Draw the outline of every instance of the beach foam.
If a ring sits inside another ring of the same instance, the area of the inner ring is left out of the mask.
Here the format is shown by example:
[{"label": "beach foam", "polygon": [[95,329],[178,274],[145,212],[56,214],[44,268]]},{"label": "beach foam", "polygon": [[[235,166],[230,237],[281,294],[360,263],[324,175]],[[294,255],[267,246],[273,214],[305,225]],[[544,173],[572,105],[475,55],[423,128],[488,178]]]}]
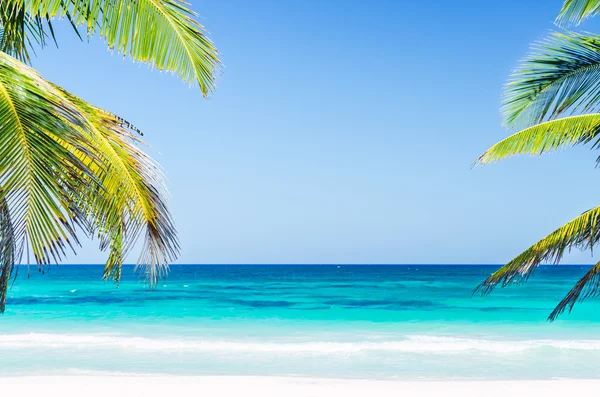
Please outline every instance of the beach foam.
[{"label": "beach foam", "polygon": [[417,335],[407,336],[401,340],[377,341],[346,341],[342,342],[330,341],[268,342],[258,341],[205,339],[180,337],[176,339],[124,336],[31,333],[25,334],[10,334],[0,335],[0,349],[65,348],[93,349],[114,348],[148,351],[223,351],[257,353],[295,353],[316,354],[355,353],[373,351],[446,354],[469,351],[475,351],[495,353],[516,353],[536,349],[582,350],[587,351],[600,350],[600,340],[522,340],[518,341],[426,336]]}]

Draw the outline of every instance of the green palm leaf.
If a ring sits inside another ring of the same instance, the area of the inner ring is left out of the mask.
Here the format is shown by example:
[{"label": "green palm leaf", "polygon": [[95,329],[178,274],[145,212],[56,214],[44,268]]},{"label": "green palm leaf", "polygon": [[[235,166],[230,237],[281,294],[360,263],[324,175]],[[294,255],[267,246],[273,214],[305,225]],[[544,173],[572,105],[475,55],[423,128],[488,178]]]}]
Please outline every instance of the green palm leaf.
[{"label": "green palm leaf", "polygon": [[594,16],[600,12],[600,0],[565,0],[562,8],[557,18],[556,23],[561,26],[567,26],[569,25],[578,24],[585,19]]},{"label": "green palm leaf", "polygon": [[166,273],[168,263],[176,259],[179,247],[173,223],[166,202],[166,192],[161,172],[155,164],[138,146],[137,130],[124,120],[88,103],[41,78],[35,71],[8,55],[0,53],[0,236],[0,311],[2,311],[9,279],[21,247],[32,252],[38,266],[60,261],[68,247],[74,250],[78,243],[76,231],[80,230],[89,235],[95,233],[100,237],[101,248],[110,250],[104,276],[119,279],[124,258],[142,235],[145,240],[137,265],[144,268],[149,284],[155,283],[158,277]]},{"label": "green palm leaf", "polygon": [[15,263],[20,263],[22,252],[31,253],[39,267],[62,260],[68,248],[75,249],[78,244],[77,231],[99,236],[101,250],[110,250],[103,277],[119,280],[123,261],[141,237],[145,240],[135,269],[142,268],[151,287],[168,269],[168,265],[178,256],[179,244],[167,203],[167,193],[159,167],[138,146],[142,143],[137,135],[137,129],[119,117],[93,106],[44,79],[18,60],[28,62],[32,39],[43,46],[47,37],[54,37],[51,21],[54,17],[66,18],[74,26],[84,26],[88,36],[98,34],[106,40],[110,48],[164,71],[173,72],[187,82],[198,84],[206,97],[214,88],[215,73],[220,64],[215,47],[206,36],[203,27],[194,20],[195,15],[184,2],[176,0],[6,0],[0,4],[0,312],[4,310],[7,289]]},{"label": "green palm leaf", "polygon": [[176,0],[13,0],[22,2],[30,15],[50,18],[57,17],[68,17],[77,25],[84,25],[89,36],[98,34],[106,40],[109,47],[135,60],[147,63],[162,71],[173,72],[185,81],[199,85],[205,97],[214,89],[215,73],[220,64],[216,49],[205,33],[204,27],[194,20],[195,14],[184,2]]},{"label": "green palm leaf", "polygon": [[600,261],[588,271],[569,292],[557,306],[549,316],[550,321],[554,320],[566,310],[571,311],[575,303],[580,302],[590,297],[597,297],[600,293]]},{"label": "green palm leaf", "polygon": [[0,2],[0,49],[1,51],[12,55],[18,59],[27,62],[30,60],[27,45],[28,40],[26,36],[26,27],[30,18],[23,7],[20,7],[16,2],[9,0]]},{"label": "green palm leaf", "polygon": [[[491,147],[478,158],[476,163],[486,164],[519,154],[537,155],[571,145],[594,142],[592,147],[599,147],[600,118],[600,36],[570,32],[560,33],[554,32],[546,39],[534,45],[532,52],[511,76],[505,90],[502,108],[505,126],[525,128]],[[525,282],[541,263],[558,263],[566,252],[574,248],[593,250],[600,237],[600,206],[582,214],[536,243],[488,277],[476,290],[484,294],[490,293],[497,285],[505,286]],[[549,316],[551,322],[566,310],[571,310],[575,303],[588,297],[600,295],[600,263],[598,263],[575,285]],[[600,9],[600,0],[566,0],[557,19],[558,25],[577,24],[582,20],[598,13]]]},{"label": "green palm leaf", "polygon": [[[556,230],[532,246],[488,277],[476,290],[483,294],[489,294],[499,283],[503,288],[513,283],[519,284],[526,281],[541,263],[558,263],[564,254],[573,248],[586,249],[592,249],[600,237],[600,206],[584,213]],[[575,302],[579,295],[576,291],[581,291],[588,283],[594,281],[595,277],[590,277],[585,278],[574,288],[573,293],[560,303],[548,319],[553,319],[564,310],[567,305]],[[598,291],[599,284],[592,283],[589,287],[590,289],[586,296],[590,296]]]},{"label": "green palm leaf", "polygon": [[6,294],[13,269],[17,260],[17,252],[15,251],[17,247],[14,237],[14,232],[8,208],[8,204],[5,199],[1,199],[0,202],[0,312],[3,312],[5,308]]},{"label": "green palm leaf", "polygon": [[[592,249],[600,237],[600,206],[583,214],[561,227],[532,246],[487,278],[476,290],[484,294],[490,293],[499,284],[504,287],[514,283],[525,282],[541,263],[558,263],[564,254],[572,248]],[[538,155],[548,151],[555,150],[571,145],[594,141],[594,146],[598,146],[600,130],[600,114],[595,113],[568,117],[546,122],[527,128],[508,137],[490,148],[479,157],[476,163],[487,164],[508,157],[521,154]],[[569,311],[576,301],[596,295],[600,286],[597,276],[600,266],[595,266],[571,291],[555,309],[548,319],[553,320],[568,307]]]},{"label": "green palm leaf", "polygon": [[150,285],[154,284],[160,276],[165,275],[169,263],[177,258],[179,245],[174,225],[166,203],[167,194],[162,175],[155,162],[136,146],[140,141],[129,123],[101,109],[95,107],[63,90],[65,97],[81,111],[89,125],[89,138],[96,144],[91,149],[101,162],[110,166],[105,168],[96,166],[91,162],[90,167],[96,178],[102,181],[102,185],[86,198],[94,213],[99,214],[95,219],[96,226],[101,242],[101,249],[109,249],[110,253],[105,268],[105,278],[113,278],[119,280],[123,259],[131,250],[143,232],[144,242],[141,254],[137,262],[137,268],[143,268]]},{"label": "green palm leaf", "polygon": [[27,12],[22,0],[2,0],[0,3],[0,51],[7,53],[24,62],[30,63],[30,50],[34,52],[33,43],[43,47],[47,44],[46,40],[50,37],[54,39],[54,33],[52,24],[48,15],[37,15],[33,16]]},{"label": "green palm leaf", "polygon": [[581,143],[587,143],[597,138],[600,131],[600,113],[588,114],[568,117],[546,122],[527,128],[508,137],[494,145],[487,150],[477,159],[476,163],[486,164],[497,161],[507,157],[523,154],[534,155],[539,155],[545,152],[559,149],[568,146]]},{"label": "green palm leaf", "polygon": [[[2,131],[0,135],[0,184],[3,194],[0,198],[6,200],[9,210],[16,241],[22,242],[27,238],[37,262],[41,265],[60,260],[65,255],[65,248],[78,243],[76,232],[77,225],[87,230],[87,218],[75,204],[75,200],[90,186],[89,169],[78,157],[88,155],[87,147],[91,144],[82,132],[87,127],[85,119],[77,109],[64,101],[62,94],[43,79],[34,71],[10,56],[0,53],[0,124]],[[63,143],[67,143],[73,150],[68,150]]]},{"label": "green palm leaf", "polygon": [[527,127],[562,116],[595,111],[600,101],[600,35],[586,35],[570,32],[562,33],[554,32],[544,40],[534,45],[532,53],[526,58],[511,76],[504,92],[502,109],[505,125]]}]

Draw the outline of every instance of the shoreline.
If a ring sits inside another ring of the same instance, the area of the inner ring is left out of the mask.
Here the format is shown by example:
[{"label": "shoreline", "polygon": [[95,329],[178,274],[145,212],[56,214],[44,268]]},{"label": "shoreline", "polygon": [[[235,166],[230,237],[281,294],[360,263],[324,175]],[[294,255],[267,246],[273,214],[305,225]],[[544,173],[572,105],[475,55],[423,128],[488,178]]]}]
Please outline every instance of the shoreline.
[{"label": "shoreline", "polygon": [[396,397],[400,395],[418,396],[479,397],[483,396],[496,397],[514,395],[557,397],[591,390],[600,387],[600,379],[582,380],[572,379],[540,380],[438,381],[434,380],[410,381],[306,378],[263,376],[180,376],[176,375],[150,376],[115,375],[111,376],[66,375],[62,376],[26,376],[0,377],[0,388],[5,394],[22,396],[59,395],[63,397],[105,397],[111,393],[116,396],[125,395],[129,397],[156,397],[203,396],[320,397],[342,396],[347,397]]}]

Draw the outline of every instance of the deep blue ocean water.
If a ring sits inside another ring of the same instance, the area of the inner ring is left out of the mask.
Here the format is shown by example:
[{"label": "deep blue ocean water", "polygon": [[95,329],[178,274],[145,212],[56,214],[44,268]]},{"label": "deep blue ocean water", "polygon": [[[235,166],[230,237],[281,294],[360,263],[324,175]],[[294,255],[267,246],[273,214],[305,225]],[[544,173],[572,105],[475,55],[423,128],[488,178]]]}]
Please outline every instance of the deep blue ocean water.
[{"label": "deep blue ocean water", "polygon": [[169,276],[150,292],[133,272],[132,267],[124,267],[121,285],[102,281],[102,266],[62,265],[41,274],[32,268],[30,279],[24,266],[10,291],[5,314],[0,317],[0,375],[110,373],[216,375],[283,375],[344,378],[406,379],[532,379],[600,377],[600,300],[590,299],[553,323],[546,322],[547,315],[588,267],[584,266],[542,266],[526,285],[501,289],[486,297],[472,296],[472,291],[496,266],[426,265],[378,266],[336,265],[311,266],[205,265],[172,266]]}]

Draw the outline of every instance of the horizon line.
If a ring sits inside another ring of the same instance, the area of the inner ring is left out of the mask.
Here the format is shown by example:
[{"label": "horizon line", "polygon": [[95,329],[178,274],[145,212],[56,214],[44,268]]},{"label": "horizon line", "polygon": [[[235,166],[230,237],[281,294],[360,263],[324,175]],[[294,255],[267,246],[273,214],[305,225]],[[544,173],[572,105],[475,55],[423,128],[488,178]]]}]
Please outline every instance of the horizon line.
[{"label": "horizon line", "polygon": [[[506,263],[388,263],[315,263],[178,263],[168,265],[169,267],[176,266],[502,266]],[[42,265],[43,267],[60,266],[105,266],[101,263],[61,263],[59,264],[52,264]],[[538,266],[590,266],[595,265],[592,263],[569,263],[561,264],[545,263]],[[122,266],[136,266],[136,263],[127,263]],[[14,266],[27,266],[27,264],[17,264]],[[28,266],[37,267],[40,265],[34,264]]]}]

